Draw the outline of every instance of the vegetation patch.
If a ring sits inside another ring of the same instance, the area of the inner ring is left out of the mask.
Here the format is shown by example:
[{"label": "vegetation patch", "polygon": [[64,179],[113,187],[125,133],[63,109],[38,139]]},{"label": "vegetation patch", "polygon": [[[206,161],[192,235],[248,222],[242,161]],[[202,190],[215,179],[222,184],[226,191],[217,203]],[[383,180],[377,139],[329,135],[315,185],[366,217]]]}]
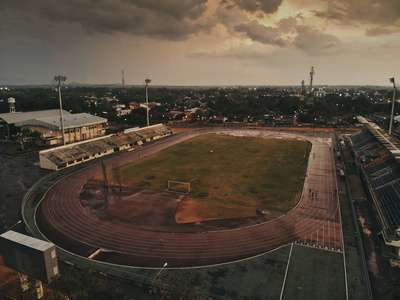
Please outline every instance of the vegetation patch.
[{"label": "vegetation patch", "polygon": [[[304,180],[311,145],[309,142],[292,139],[272,139],[211,135],[201,135],[184,142],[175,145],[154,154],[120,167],[122,185],[161,191],[166,189],[168,180],[191,182],[191,191],[187,200],[183,200],[177,210],[176,218],[177,222],[189,222],[218,219],[256,216],[256,208],[278,211],[289,211],[299,200]],[[112,172],[108,172],[109,180],[112,181]]]}]

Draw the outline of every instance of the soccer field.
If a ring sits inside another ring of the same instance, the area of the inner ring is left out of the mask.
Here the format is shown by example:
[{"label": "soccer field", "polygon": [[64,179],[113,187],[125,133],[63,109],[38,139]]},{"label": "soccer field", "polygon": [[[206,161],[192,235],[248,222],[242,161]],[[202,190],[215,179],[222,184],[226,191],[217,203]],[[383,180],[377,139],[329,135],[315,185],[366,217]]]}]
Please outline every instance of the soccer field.
[{"label": "soccer field", "polygon": [[[178,215],[195,213],[200,220],[220,219],[251,216],[255,216],[257,208],[279,211],[286,211],[290,209],[299,201],[306,172],[311,143],[293,139],[271,139],[214,135],[201,135],[120,167],[122,184],[126,186],[161,191],[166,190],[168,180],[190,182],[192,191],[180,204],[176,211]],[[108,176],[112,177],[111,171]]]}]

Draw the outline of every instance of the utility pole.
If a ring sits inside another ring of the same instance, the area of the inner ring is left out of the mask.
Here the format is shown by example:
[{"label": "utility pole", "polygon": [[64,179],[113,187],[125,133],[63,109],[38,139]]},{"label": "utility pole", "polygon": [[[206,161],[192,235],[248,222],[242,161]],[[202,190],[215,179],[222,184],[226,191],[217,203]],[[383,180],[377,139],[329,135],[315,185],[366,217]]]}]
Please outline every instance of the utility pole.
[{"label": "utility pole", "polygon": [[146,97],[146,101],[147,117],[147,127],[149,127],[149,112],[148,97],[148,84],[152,81],[149,79],[145,79],[145,87]]},{"label": "utility pole", "polygon": [[60,116],[62,135],[63,145],[65,145],[66,144],[65,139],[64,126],[64,122],[62,108],[61,89],[61,82],[65,82],[67,79],[67,77],[65,76],[57,75],[59,76],[55,76],[54,79],[58,84],[59,103],[60,105]]},{"label": "utility pole", "polygon": [[393,119],[394,117],[394,112],[395,96],[396,89],[395,85],[395,81],[394,77],[389,79],[392,84],[393,82],[393,95],[392,106],[390,122],[389,129],[389,135],[391,135]]}]

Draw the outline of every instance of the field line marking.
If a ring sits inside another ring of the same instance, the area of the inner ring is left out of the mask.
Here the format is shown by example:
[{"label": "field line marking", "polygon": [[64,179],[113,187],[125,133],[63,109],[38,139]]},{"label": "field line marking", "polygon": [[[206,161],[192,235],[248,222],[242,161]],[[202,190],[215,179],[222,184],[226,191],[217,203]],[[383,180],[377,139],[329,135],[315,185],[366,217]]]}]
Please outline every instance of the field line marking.
[{"label": "field line marking", "polygon": [[286,281],[288,271],[291,257],[293,247],[293,243],[291,243],[291,247],[290,249],[288,261],[285,273],[284,280],[282,286],[281,294],[280,295],[280,300],[282,300],[284,289]]}]

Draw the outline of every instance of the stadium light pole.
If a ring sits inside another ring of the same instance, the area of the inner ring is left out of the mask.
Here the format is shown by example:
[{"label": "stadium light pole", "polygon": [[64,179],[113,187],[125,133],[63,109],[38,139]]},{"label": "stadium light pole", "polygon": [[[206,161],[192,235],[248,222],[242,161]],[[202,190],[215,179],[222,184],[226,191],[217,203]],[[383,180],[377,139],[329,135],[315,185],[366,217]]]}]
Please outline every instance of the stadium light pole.
[{"label": "stadium light pole", "polygon": [[58,75],[59,76],[55,76],[54,79],[58,84],[59,103],[60,107],[60,117],[62,134],[63,144],[63,145],[67,144],[65,142],[64,123],[62,108],[61,90],[61,82],[65,82],[67,78],[68,77],[64,76]]},{"label": "stadium light pole", "polygon": [[8,230],[10,230],[22,222],[22,220],[19,220],[19,221],[7,229]]},{"label": "stadium light pole", "polygon": [[153,282],[155,280],[162,271],[168,264],[166,261],[163,266],[155,276],[153,279]]},{"label": "stadium light pole", "polygon": [[390,120],[389,131],[389,135],[391,135],[393,119],[394,117],[394,111],[395,97],[395,93],[396,89],[395,85],[395,81],[394,77],[389,79],[392,84],[393,82],[393,94],[392,107]]},{"label": "stadium light pole", "polygon": [[146,97],[146,101],[147,117],[147,127],[149,127],[149,112],[148,97],[148,84],[152,81],[149,79],[145,79],[145,87]]}]

